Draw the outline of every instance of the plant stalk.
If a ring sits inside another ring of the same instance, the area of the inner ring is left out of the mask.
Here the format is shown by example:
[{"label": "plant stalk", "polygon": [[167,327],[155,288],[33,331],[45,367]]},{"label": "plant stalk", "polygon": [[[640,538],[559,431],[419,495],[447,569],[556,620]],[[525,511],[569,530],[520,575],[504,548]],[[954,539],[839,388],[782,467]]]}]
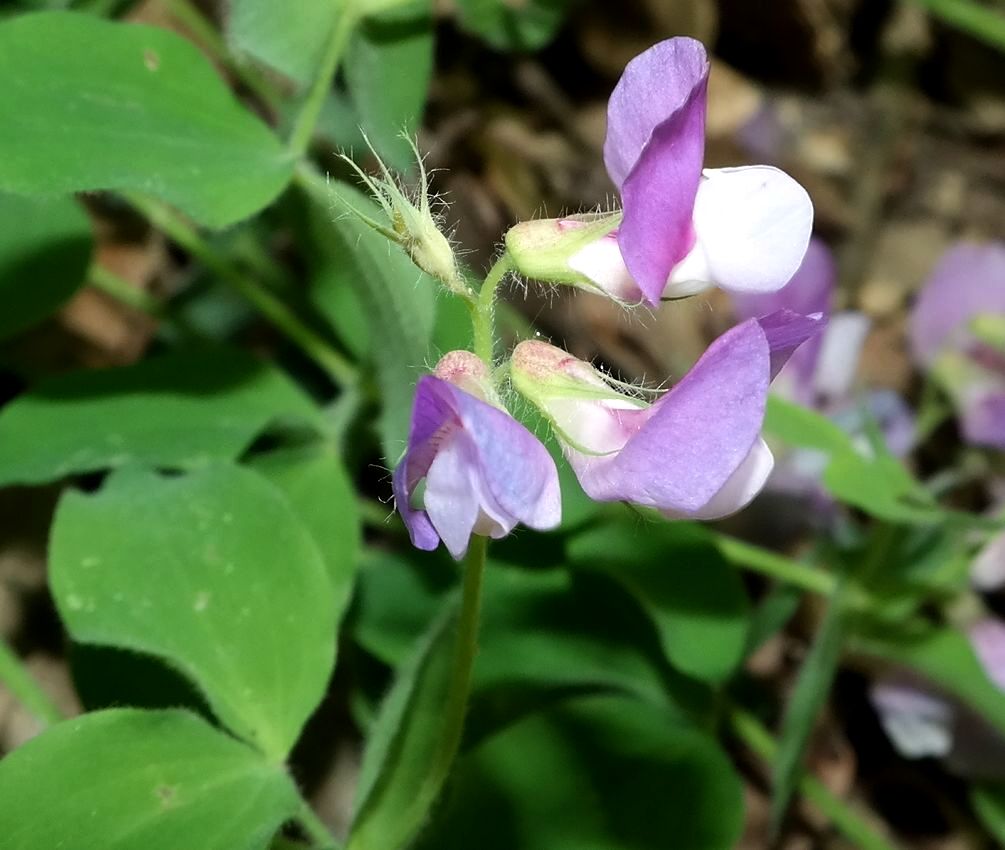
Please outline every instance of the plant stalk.
[{"label": "plant stalk", "polygon": [[33,716],[45,726],[51,725],[63,719],[62,713],[28,671],[21,660],[4,640],[0,639],[0,680],[21,704],[30,711]]}]

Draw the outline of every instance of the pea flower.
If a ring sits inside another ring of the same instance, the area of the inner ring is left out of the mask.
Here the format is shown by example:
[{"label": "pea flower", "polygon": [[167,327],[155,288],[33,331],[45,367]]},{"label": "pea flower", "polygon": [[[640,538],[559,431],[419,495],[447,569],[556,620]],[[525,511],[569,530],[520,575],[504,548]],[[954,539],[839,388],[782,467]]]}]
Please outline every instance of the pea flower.
[{"label": "pea flower", "polygon": [[685,377],[651,405],[618,389],[616,382],[559,348],[540,341],[524,341],[515,348],[510,368],[514,387],[548,418],[586,494],[598,501],[625,501],[657,509],[669,517],[718,518],[740,510],[761,490],[773,466],[772,454],[760,436],[769,382],[797,346],[817,333],[822,319],[782,311],[762,319],[744,322],[717,339]]},{"label": "pea flower", "polygon": [[659,43],[629,62],[610,99],[604,157],[608,173],[620,192],[624,216],[594,216],[522,223],[507,234],[507,247],[519,271],[530,276],[593,289],[625,302],[644,301],[655,307],[662,299],[688,296],[714,285],[735,292],[769,292],[783,287],[800,265],[811,232],[813,212],[809,196],[799,184],[779,169],[764,165],[702,170],[709,59],[700,41],[679,36]]},{"label": "pea flower", "polygon": [[560,522],[561,508],[557,469],[545,446],[498,404],[485,364],[471,352],[457,350],[442,357],[433,374],[420,377],[417,387],[407,448],[392,477],[396,504],[416,548],[433,551],[441,540],[453,557],[460,559],[465,554],[472,533],[498,539],[508,535],[518,522],[539,530],[553,529]]},{"label": "pea flower", "polygon": [[931,371],[952,399],[957,409],[964,438],[975,445],[1005,449],[1005,243],[992,243],[984,245],[961,243],[948,250],[925,283],[911,316],[910,339],[913,353],[918,363]]}]

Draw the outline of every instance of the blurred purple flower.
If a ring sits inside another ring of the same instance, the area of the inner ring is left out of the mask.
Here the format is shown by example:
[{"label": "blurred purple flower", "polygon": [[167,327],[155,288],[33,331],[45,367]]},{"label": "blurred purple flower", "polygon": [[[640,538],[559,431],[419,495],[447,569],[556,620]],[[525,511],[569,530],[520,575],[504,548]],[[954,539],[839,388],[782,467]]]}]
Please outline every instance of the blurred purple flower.
[{"label": "blurred purple flower", "polygon": [[679,36],[659,43],[629,62],[610,99],[604,154],[607,171],[621,193],[624,215],[619,231],[590,244],[570,260],[570,265],[608,293],[628,302],[643,299],[655,307],[662,297],[683,297],[715,285],[736,292],[767,292],[782,288],[800,265],[810,235],[813,213],[811,201],[803,188],[785,173],[769,165],[702,170],[709,61],[701,42]]},{"label": "blurred purple flower", "polygon": [[518,345],[512,357],[513,385],[548,417],[585,492],[597,501],[626,501],[657,509],[669,517],[717,518],[739,511],[759,492],[773,467],[772,455],[760,435],[769,383],[795,349],[819,331],[822,319],[783,312],[740,324],[715,341],[685,377],[651,405],[616,389],[616,384],[582,361],[547,343],[532,340]]},{"label": "blurred purple flower", "polygon": [[472,533],[501,539],[520,523],[541,531],[556,527],[560,521],[561,505],[556,466],[547,450],[526,428],[495,404],[485,364],[468,351],[457,351],[444,356],[433,375],[423,376],[418,382],[407,449],[393,475],[393,488],[397,506],[416,548],[433,551],[441,540],[454,558],[464,557]]},{"label": "blurred purple flower", "polygon": [[976,333],[975,321],[994,316],[1005,324],[1005,243],[981,244],[960,243],[946,252],[923,287],[911,316],[910,339],[914,356],[920,365],[929,369],[953,400],[959,414],[964,438],[973,444],[1005,449],[1005,340],[993,345]]}]

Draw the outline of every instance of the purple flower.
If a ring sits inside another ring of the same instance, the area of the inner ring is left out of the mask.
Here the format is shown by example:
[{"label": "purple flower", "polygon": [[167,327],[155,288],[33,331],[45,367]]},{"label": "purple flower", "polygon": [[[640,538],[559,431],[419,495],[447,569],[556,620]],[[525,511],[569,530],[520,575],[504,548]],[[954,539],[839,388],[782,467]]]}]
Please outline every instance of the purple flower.
[{"label": "purple flower", "polygon": [[472,533],[501,539],[519,523],[544,531],[560,523],[561,505],[556,465],[546,449],[527,429],[496,404],[485,364],[468,351],[457,351],[444,356],[433,375],[423,376],[418,382],[407,449],[393,475],[393,488],[397,507],[417,548],[433,551],[441,540],[456,559],[464,556]]},{"label": "purple flower", "polygon": [[983,318],[995,317],[1005,326],[1005,244],[997,243],[983,245],[960,243],[946,252],[923,287],[911,317],[910,337],[912,350],[919,364],[929,369],[953,400],[959,414],[964,438],[973,444],[1005,449],[1005,339],[991,343],[976,332],[976,323]]},{"label": "purple flower", "polygon": [[804,189],[785,173],[769,165],[702,170],[709,61],[701,42],[680,36],[656,44],[630,62],[610,98],[604,154],[607,171],[621,193],[624,215],[619,231],[595,243],[573,258],[570,264],[604,290],[626,301],[643,299],[655,307],[663,297],[687,296],[713,285],[736,292],[769,292],[783,287],[800,265],[812,228],[812,204]]},{"label": "purple flower", "polygon": [[547,343],[529,340],[517,346],[512,359],[513,385],[549,419],[585,492],[596,501],[626,501],[658,509],[669,517],[718,518],[743,508],[764,485],[774,461],[760,434],[769,382],[797,346],[817,333],[822,319],[783,312],[740,324],[715,341],[686,376],[652,405],[617,389],[615,383],[582,361]]}]

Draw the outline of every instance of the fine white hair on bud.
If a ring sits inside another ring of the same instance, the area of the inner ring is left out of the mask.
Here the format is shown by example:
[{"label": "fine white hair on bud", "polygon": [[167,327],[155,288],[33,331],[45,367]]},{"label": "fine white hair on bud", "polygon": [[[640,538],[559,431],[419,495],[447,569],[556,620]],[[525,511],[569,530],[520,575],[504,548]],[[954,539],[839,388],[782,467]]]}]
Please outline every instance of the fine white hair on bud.
[{"label": "fine white hair on bud", "polygon": [[414,153],[419,170],[419,182],[411,198],[408,191],[391,172],[377,153],[366,134],[363,138],[379,165],[380,176],[368,174],[346,154],[340,156],[357,174],[386,215],[388,223],[377,221],[354,207],[349,209],[371,228],[402,247],[420,269],[441,282],[452,292],[466,298],[472,298],[470,290],[460,274],[453,249],[431,210],[428,177],[424,161],[413,139],[404,135]]}]

